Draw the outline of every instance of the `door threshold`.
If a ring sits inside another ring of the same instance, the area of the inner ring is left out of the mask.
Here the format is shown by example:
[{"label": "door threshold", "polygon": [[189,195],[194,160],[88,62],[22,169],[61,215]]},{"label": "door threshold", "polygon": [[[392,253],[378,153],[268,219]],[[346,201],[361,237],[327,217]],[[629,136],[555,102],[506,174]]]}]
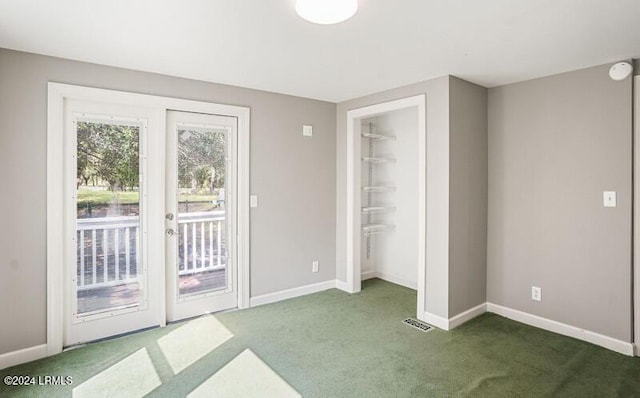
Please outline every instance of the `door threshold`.
[{"label": "door threshold", "polygon": [[87,342],[78,343],[73,345],[69,346],[63,348],[62,352],[65,352],[73,350],[84,347],[88,345],[103,342],[112,340],[128,336],[137,334],[143,332],[160,328],[160,325],[153,326],[144,328],[119,334],[98,339]]}]

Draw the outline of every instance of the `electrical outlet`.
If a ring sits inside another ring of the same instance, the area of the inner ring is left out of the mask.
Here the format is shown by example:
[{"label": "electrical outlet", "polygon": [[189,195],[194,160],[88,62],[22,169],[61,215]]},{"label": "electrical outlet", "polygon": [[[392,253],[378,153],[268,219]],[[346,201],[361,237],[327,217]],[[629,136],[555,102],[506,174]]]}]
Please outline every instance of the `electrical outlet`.
[{"label": "electrical outlet", "polygon": [[313,261],[312,264],[312,272],[315,273],[319,272],[319,262],[317,261]]},{"label": "electrical outlet", "polygon": [[541,301],[541,288],[539,287],[532,286],[531,291],[531,296],[532,300],[537,301]]}]

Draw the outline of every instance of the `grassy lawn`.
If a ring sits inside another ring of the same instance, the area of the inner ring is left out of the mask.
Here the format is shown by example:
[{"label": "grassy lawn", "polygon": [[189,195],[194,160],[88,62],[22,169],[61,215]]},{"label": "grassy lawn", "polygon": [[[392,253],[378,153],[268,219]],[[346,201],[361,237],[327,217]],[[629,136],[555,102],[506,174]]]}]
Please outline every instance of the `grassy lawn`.
[{"label": "grassy lawn", "polygon": [[[81,189],[78,190],[77,203],[79,207],[84,207],[88,205],[94,206],[107,205],[116,201],[122,204],[134,204],[139,202],[139,197],[138,192],[130,192],[116,191]],[[179,197],[179,202],[210,202],[218,198],[216,194],[181,194]]]},{"label": "grassy lawn", "polygon": [[178,196],[178,199],[180,203],[187,201],[192,202],[210,202],[217,199],[217,195],[213,194],[182,194]]},{"label": "grassy lawn", "polygon": [[77,202],[78,206],[85,206],[89,204],[93,206],[106,205],[113,202],[118,201],[119,203],[126,204],[138,203],[139,199],[138,196],[138,192],[124,192],[120,191],[96,190],[81,189],[78,190],[78,195]]}]

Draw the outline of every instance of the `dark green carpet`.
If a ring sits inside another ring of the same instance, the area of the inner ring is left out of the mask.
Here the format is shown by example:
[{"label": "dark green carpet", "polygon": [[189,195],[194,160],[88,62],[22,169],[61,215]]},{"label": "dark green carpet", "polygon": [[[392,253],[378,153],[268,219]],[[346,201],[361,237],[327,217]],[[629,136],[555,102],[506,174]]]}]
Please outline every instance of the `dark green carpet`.
[{"label": "dark green carpet", "polygon": [[[188,394],[246,349],[250,349],[304,397],[436,397],[459,396],[490,397],[640,397],[640,358],[627,357],[590,344],[537,329],[490,314],[485,314],[450,332],[435,331],[423,333],[401,323],[403,318],[415,316],[415,291],[375,279],[365,282],[362,293],[350,295],[335,289],[256,308],[216,315],[217,319],[233,334],[231,338],[175,376],[157,341],[163,336],[185,325],[181,323],[117,339],[93,344],[52,357],[0,371],[0,375],[73,375],[74,385],[65,387],[51,386],[8,387],[0,384],[0,396],[71,396],[71,390],[145,346],[162,384],[150,396],[182,397]],[[135,380],[135,368],[129,375]]]}]

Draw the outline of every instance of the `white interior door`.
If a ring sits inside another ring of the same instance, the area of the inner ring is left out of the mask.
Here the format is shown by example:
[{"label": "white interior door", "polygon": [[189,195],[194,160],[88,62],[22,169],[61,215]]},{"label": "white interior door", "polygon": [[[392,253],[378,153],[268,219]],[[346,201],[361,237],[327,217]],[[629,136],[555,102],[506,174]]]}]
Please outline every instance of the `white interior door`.
[{"label": "white interior door", "polygon": [[163,324],[160,306],[163,251],[154,248],[163,244],[163,199],[150,193],[161,191],[164,182],[157,170],[162,167],[163,138],[157,134],[161,129],[159,112],[148,108],[84,101],[66,100],[64,107],[64,262],[64,316],[63,345],[67,346]]},{"label": "white interior door", "polygon": [[237,223],[236,197],[237,193],[237,118],[233,117],[173,111],[168,111],[167,118],[166,160],[167,164],[166,189],[166,242],[167,320],[172,321],[236,307],[238,303],[238,270],[236,237]]}]

